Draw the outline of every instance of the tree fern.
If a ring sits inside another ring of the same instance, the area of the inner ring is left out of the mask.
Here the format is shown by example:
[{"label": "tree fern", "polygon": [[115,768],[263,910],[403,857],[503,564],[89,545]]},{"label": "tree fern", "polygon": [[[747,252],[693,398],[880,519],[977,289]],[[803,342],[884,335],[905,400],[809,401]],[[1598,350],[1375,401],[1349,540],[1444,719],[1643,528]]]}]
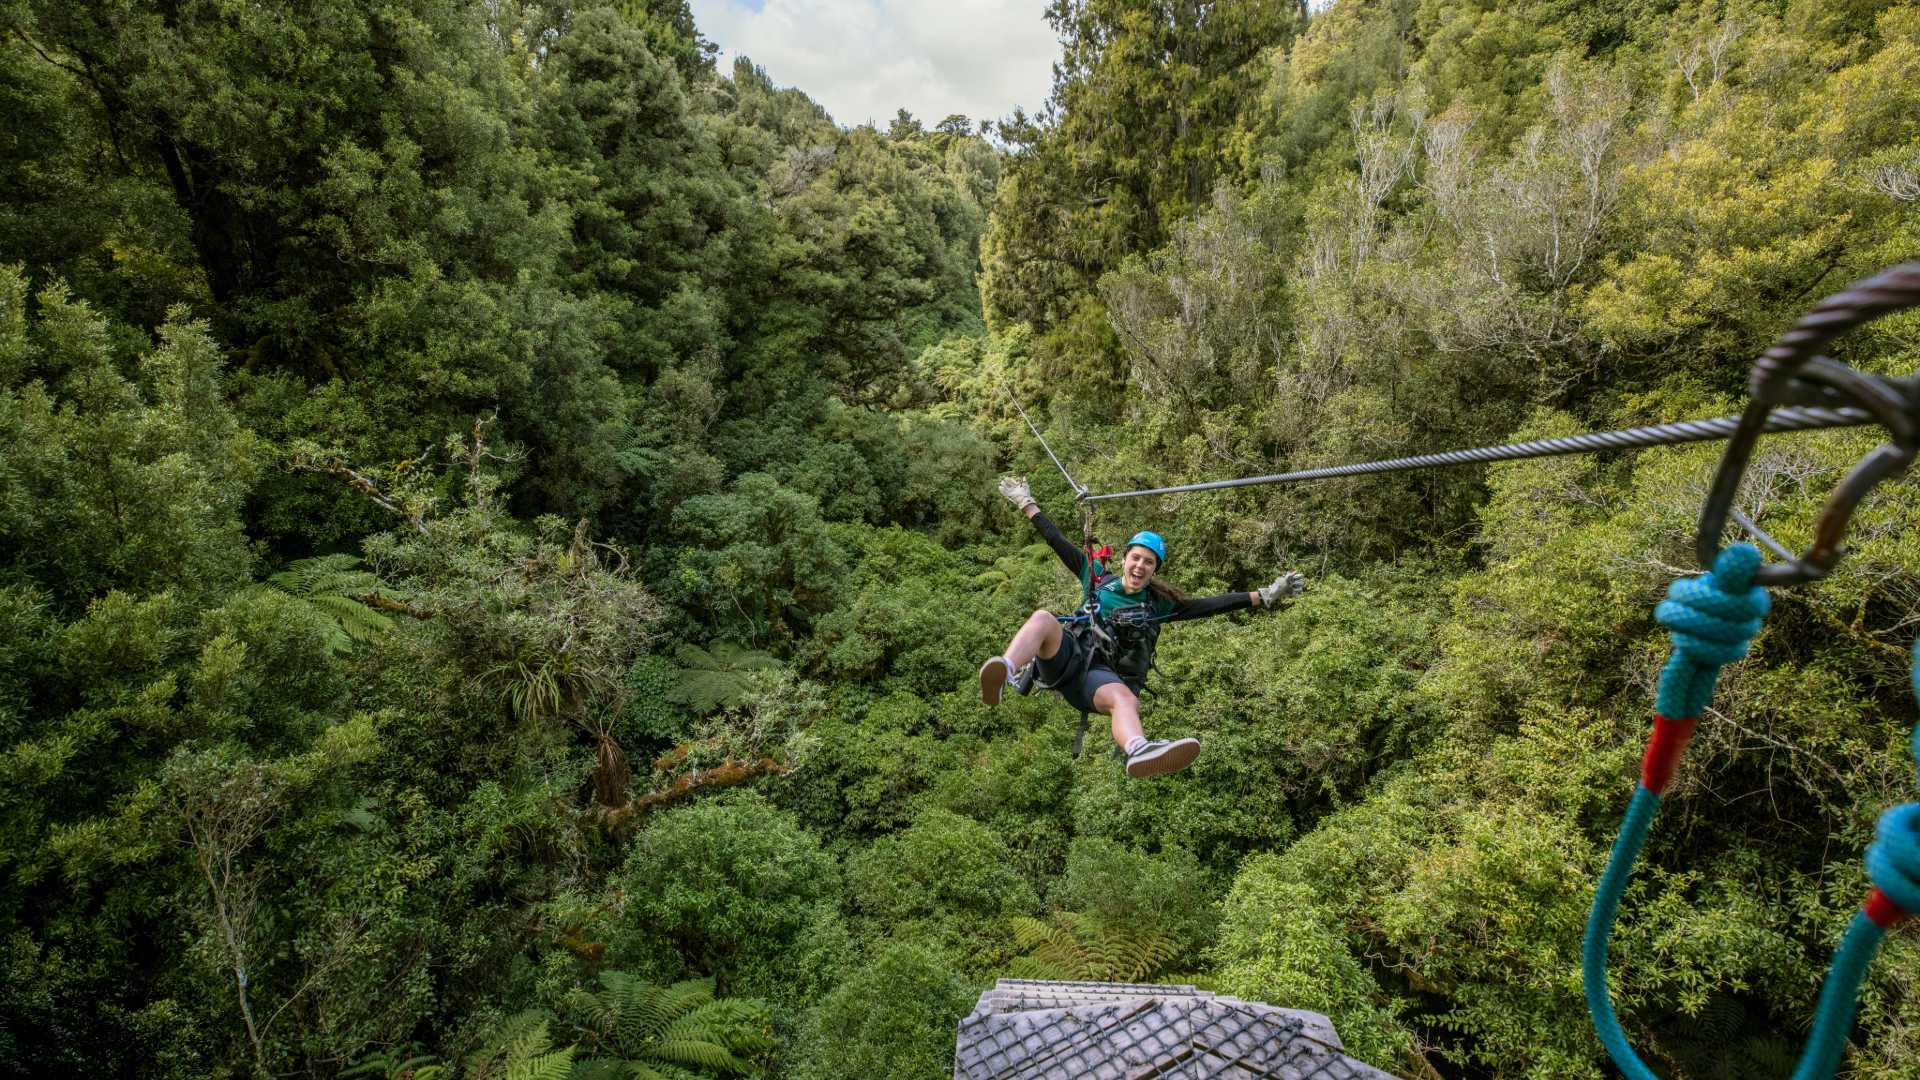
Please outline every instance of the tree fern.
[{"label": "tree fern", "polygon": [[1765,1016],[1752,1014],[1735,994],[1720,991],[1709,997],[1694,1015],[1679,1014],[1670,1021],[1660,1043],[1678,1077],[1687,1080],[1746,1080],[1751,1077],[1784,1077],[1794,1071],[1800,1049],[1794,1041],[1768,1028]]},{"label": "tree fern", "polygon": [[574,1048],[570,1046],[561,1050],[553,1051],[518,1062],[510,1063],[506,1075],[506,1080],[569,1080],[573,1069]]},{"label": "tree fern", "polygon": [[569,1006],[586,1021],[583,1033],[596,1050],[595,1059],[583,1063],[574,1080],[616,1075],[674,1080],[679,1077],[753,1074],[761,1071],[747,1056],[771,1047],[766,1006],[759,1001],[738,999],[716,1000],[711,979],[687,980],[663,987],[616,970],[600,975],[601,989],[596,992],[577,991],[569,997]]},{"label": "tree fern", "polygon": [[1752,1036],[1743,1041],[1738,1054],[1741,1066],[1737,1071],[1741,1077],[1784,1077],[1790,1075],[1797,1064],[1800,1048],[1795,1042],[1782,1035],[1769,1033]]},{"label": "tree fern", "polygon": [[359,558],[346,554],[332,554],[294,561],[284,570],[269,577],[265,586],[297,601],[321,617],[329,627],[328,649],[336,655],[345,655],[358,643],[373,640],[393,627],[392,619],[367,605],[359,598],[382,591],[382,583],[377,576],[359,567]]},{"label": "tree fern", "polygon": [[418,1044],[411,1043],[401,1048],[377,1051],[362,1057],[356,1064],[341,1071],[338,1076],[342,1078],[361,1077],[373,1080],[439,1080],[447,1068],[432,1055],[421,1053]]},{"label": "tree fern", "polygon": [[550,1034],[550,1018],[542,1012],[529,1010],[507,1018],[479,1050],[468,1059],[466,1076],[471,1080],[568,1080],[573,1067],[574,1046],[554,1050]]},{"label": "tree fern", "polygon": [[669,695],[671,700],[685,705],[698,714],[710,713],[720,708],[740,704],[751,690],[750,672],[779,668],[779,661],[767,653],[728,642],[715,642],[707,649],[685,644],[676,651],[676,685]]},{"label": "tree fern", "polygon": [[1011,922],[1017,946],[1026,953],[1010,966],[1018,977],[1129,982],[1143,981],[1164,970],[1179,952],[1175,938],[1159,930],[1102,925],[1086,916],[1071,912],[1058,912],[1051,922],[1017,915]]}]

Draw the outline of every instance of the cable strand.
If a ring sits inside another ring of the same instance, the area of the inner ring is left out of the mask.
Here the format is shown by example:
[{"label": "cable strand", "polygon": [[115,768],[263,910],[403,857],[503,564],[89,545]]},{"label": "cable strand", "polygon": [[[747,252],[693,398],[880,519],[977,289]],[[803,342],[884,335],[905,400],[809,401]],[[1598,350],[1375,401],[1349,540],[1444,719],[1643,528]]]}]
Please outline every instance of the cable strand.
[{"label": "cable strand", "polygon": [[1009,389],[1004,392],[1012,402],[1035,437],[1040,443],[1076,494],[1076,498],[1085,499],[1088,494],[1088,488],[1078,483],[1041,433],[1028,416],[1020,402]]},{"label": "cable strand", "polygon": [[[1737,415],[1603,432],[1313,469],[1232,480],[1207,482],[1083,496],[1089,502],[1393,472],[1451,465],[1483,463],[1682,444],[1729,438],[1740,423]],[[1763,431],[1776,433],[1864,426],[1877,422],[1867,410],[1855,408],[1784,407],[1773,410]]]}]

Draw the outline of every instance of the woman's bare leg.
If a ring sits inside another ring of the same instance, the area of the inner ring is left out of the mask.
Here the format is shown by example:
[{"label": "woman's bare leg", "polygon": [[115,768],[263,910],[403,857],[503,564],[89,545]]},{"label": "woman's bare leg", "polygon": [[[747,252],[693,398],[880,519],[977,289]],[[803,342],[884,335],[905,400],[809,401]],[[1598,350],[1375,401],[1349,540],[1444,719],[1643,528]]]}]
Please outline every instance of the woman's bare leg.
[{"label": "woman's bare leg", "polygon": [[1127,755],[1126,774],[1137,779],[1164,775],[1185,769],[1196,759],[1200,751],[1198,739],[1186,738],[1169,741],[1151,741],[1145,738],[1139,717],[1137,696],[1126,685],[1116,683],[1103,686],[1093,696],[1094,707],[1110,717],[1114,741]]},{"label": "woman's bare leg", "polygon": [[1046,610],[1035,610],[1007,646],[1004,655],[1011,667],[1016,671],[1036,657],[1050,658],[1057,654],[1061,645],[1062,629],[1057,617]]},{"label": "woman's bare leg", "polygon": [[1112,739],[1124,751],[1133,739],[1143,737],[1143,730],[1139,715],[1137,696],[1125,685],[1120,683],[1111,683],[1101,687],[1094,695],[1093,702],[1098,711],[1110,717]]}]

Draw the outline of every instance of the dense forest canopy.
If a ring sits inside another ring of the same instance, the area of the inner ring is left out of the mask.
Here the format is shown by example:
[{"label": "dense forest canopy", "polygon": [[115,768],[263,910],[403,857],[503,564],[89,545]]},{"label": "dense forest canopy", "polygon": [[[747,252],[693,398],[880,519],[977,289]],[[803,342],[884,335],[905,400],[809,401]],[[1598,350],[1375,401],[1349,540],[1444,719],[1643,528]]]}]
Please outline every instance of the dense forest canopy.
[{"label": "dense forest canopy", "polygon": [[[954,1022],[996,976],[1179,980],[1332,1017],[1353,1055],[1410,1078],[1609,1076],[1580,1004],[1580,929],[1635,771],[1664,642],[1650,608],[1691,559],[1691,530],[1716,454],[1711,445],[1179,496],[1104,507],[1101,536],[1160,530],[1185,589],[1247,588],[1290,566],[1312,585],[1287,608],[1169,630],[1145,716],[1150,733],[1198,734],[1207,749],[1185,774],[1131,783],[1103,752],[1071,756],[1072,712],[1048,696],[982,707],[971,675],[1032,609],[1072,605],[1078,586],[992,490],[1000,472],[1028,474],[1043,506],[1072,519],[1071,494],[1008,403],[1016,394],[1086,484],[1105,490],[1266,472],[1733,411],[1755,354],[1817,298],[1920,249],[1920,5],[1849,0],[1336,0],[1332,3],[1051,0],[1063,55],[1039,112],[848,128],[744,58],[722,71],[684,1],[353,0],[327,4],[7,0],[0,7],[0,1073],[39,1076],[789,1076],[808,1079],[949,1076]],[[1920,496],[1905,482],[1864,506],[1836,574],[1779,595],[1751,659],[1728,669],[1656,831],[1614,943],[1614,995],[1631,1036],[1666,1077],[1787,1073],[1835,940],[1866,889],[1859,854],[1884,808],[1914,796],[1907,652],[1920,622]],[[1877,439],[1859,430],[1763,442],[1740,503],[1786,543],[1807,542],[1824,493]],[[1920,1079],[1920,935],[1895,931],[1870,974],[1845,1065],[1860,1080]],[[1920,316],[1893,316],[1841,341],[1836,356],[1874,374],[1920,368]]]}]

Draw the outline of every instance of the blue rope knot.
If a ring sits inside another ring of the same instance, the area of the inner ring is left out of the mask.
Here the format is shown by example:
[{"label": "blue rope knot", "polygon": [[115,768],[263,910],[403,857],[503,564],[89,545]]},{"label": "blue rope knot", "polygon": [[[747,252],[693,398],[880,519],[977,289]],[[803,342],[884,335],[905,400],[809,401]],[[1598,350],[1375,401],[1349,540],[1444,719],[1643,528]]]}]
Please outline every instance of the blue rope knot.
[{"label": "blue rope knot", "polygon": [[[1867,850],[1866,863],[1869,880],[1908,915],[1920,914],[1920,803],[1909,803],[1889,809],[1879,820],[1875,841]],[[1916,694],[1920,697],[1920,639],[1914,645],[1915,666],[1912,673]],[[1917,769],[1920,769],[1920,725],[1912,735],[1912,749]]]},{"label": "blue rope knot", "polygon": [[1905,912],[1912,914],[1920,913],[1920,803],[1909,803],[1889,809],[1879,820],[1875,842],[1868,847],[1865,859],[1868,879]]},{"label": "blue rope knot", "polygon": [[1721,551],[1710,573],[1674,582],[1655,612],[1657,620],[1670,630],[1675,652],[1662,672],[1656,706],[1661,715],[1677,719],[1701,715],[1710,699],[1720,667],[1745,657],[1771,603],[1765,589],[1751,582],[1761,563],[1760,551],[1751,544],[1736,544]]}]

